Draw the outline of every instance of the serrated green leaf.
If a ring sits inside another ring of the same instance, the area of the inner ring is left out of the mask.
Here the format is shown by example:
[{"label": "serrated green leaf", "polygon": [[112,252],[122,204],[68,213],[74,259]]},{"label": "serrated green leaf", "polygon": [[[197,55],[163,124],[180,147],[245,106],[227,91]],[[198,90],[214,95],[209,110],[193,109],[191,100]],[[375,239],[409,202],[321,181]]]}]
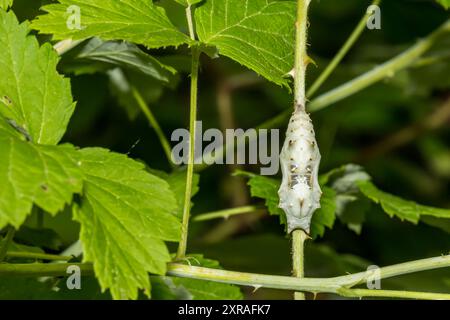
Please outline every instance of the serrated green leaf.
[{"label": "serrated green leaf", "polygon": [[76,161],[77,155],[74,147],[70,145],[50,146],[36,145],[20,139],[16,133],[10,130],[9,125],[0,116],[0,179],[2,186],[0,190],[0,229],[9,223],[17,229],[31,212],[33,204],[54,215],[63,209],[65,205],[71,203],[73,194],[81,192],[83,176]]},{"label": "serrated green leaf", "polygon": [[0,8],[7,9],[12,6],[13,2],[13,0],[0,0]]},{"label": "serrated green leaf", "polygon": [[117,299],[137,298],[139,289],[144,289],[147,295],[150,291],[149,273],[163,275],[166,271],[166,265],[171,259],[164,241],[178,241],[180,236],[181,223],[173,214],[177,206],[175,198],[165,181],[145,171],[144,165],[125,156],[97,148],[89,148],[80,151],[81,170],[86,174],[83,197],[80,205],[74,208],[75,219],[81,223],[80,238],[83,244],[84,260],[93,262],[96,275],[103,289],[109,288],[113,297]]},{"label": "serrated green leaf", "polygon": [[[150,0],[105,0],[101,1],[95,0],[59,0],[58,4],[45,5],[42,9],[49,14],[40,16],[32,22],[32,27],[46,34],[53,34],[54,38],[60,40],[70,38],[74,40],[79,39],[84,39],[97,36],[105,40],[123,40],[144,45],[150,48],[156,48],[170,46],[176,46],[191,42],[189,38],[174,27],[168,18],[163,8],[157,6]],[[79,17],[79,25],[76,24],[76,17]]]},{"label": "serrated green leaf", "polygon": [[322,187],[322,196],[320,201],[321,207],[314,214],[312,218],[311,227],[311,238],[323,237],[327,226],[330,230],[333,226],[336,218],[336,192],[332,188],[326,187]]},{"label": "serrated green leaf", "polygon": [[103,41],[98,38],[92,38],[73,49],[64,56],[63,65],[64,70],[73,71],[78,74],[77,69],[86,65],[92,64],[96,64],[97,68],[90,68],[94,70],[97,69],[103,71],[119,67],[125,70],[130,70],[144,74],[165,84],[169,84],[175,80],[174,77],[176,70],[169,66],[164,65],[155,58],[139,49],[136,45],[127,42],[107,41]]},{"label": "serrated green leaf", "polygon": [[431,207],[418,204],[412,201],[406,200],[379,190],[374,184],[369,181],[360,181],[358,185],[362,193],[375,202],[380,204],[384,211],[391,217],[397,217],[402,220],[406,220],[411,222],[417,224],[422,216],[432,216],[438,218],[445,218],[450,219],[450,209],[444,209]]},{"label": "serrated green leaf", "polygon": [[435,0],[439,3],[446,9],[449,9],[450,7],[450,0]]},{"label": "serrated green leaf", "polygon": [[186,7],[193,5],[194,5],[201,2],[202,1],[204,0],[173,0],[180,4]]},{"label": "serrated green leaf", "polygon": [[56,68],[59,58],[49,43],[40,47],[35,37],[29,35],[28,23],[19,24],[13,12],[5,12],[0,9],[0,44],[2,48],[0,52],[0,69],[2,73],[0,79],[0,113],[6,117],[12,119],[30,135],[34,142],[42,144],[57,144],[65,133],[67,125],[74,110],[75,105],[72,100],[70,82],[57,73]]},{"label": "serrated green leaf", "polygon": [[[240,300],[244,298],[238,286],[227,284],[201,280],[173,277],[161,277],[158,282],[158,292],[155,293],[159,299],[173,299],[196,300]],[[198,266],[216,269],[222,269],[218,261],[204,258],[203,255],[190,255],[187,258],[191,266]]]},{"label": "serrated green leaf", "polygon": [[220,54],[227,56],[253,70],[267,79],[280,85],[288,86],[288,81],[285,77],[294,67],[295,20],[296,4],[290,1],[248,0],[208,0],[196,9],[196,18],[197,32],[200,40],[208,45],[214,45],[218,47]]}]

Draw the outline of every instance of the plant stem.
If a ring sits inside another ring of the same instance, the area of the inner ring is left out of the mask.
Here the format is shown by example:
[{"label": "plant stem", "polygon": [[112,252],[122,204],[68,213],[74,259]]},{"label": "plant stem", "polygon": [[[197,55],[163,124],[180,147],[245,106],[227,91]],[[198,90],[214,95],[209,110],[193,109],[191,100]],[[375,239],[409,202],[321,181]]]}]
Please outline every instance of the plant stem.
[{"label": "plant stem", "polygon": [[63,40],[56,43],[53,47],[59,55],[62,55],[69,51],[81,43],[84,40],[79,40],[73,41],[75,40],[66,39],[68,40]]},{"label": "plant stem", "polygon": [[[292,232],[292,253],[293,273],[294,277],[300,278],[304,278],[304,244],[308,237],[306,233],[302,230],[299,229]],[[305,300],[305,294],[302,292],[294,292],[294,300]]]},{"label": "plant stem", "polygon": [[171,146],[169,142],[157,120],[150,108],[144,100],[142,96],[138,90],[134,86],[132,89],[132,93],[137,103],[149,122],[150,126],[154,129],[162,146],[167,159],[172,168],[176,166],[174,164],[172,161],[172,157]]},{"label": "plant stem", "polygon": [[[394,76],[396,72],[414,65],[419,57],[425,53],[436,41],[442,35],[450,31],[450,19],[431,34],[414,45],[408,50],[370,71],[336,88],[319,96],[311,101],[307,107],[309,112],[313,112],[321,110],[366,88],[388,77]],[[268,120],[256,127],[258,129],[269,129],[283,126],[287,121],[292,113],[290,108],[283,111],[275,117]],[[219,159],[223,156],[224,152],[234,147],[234,143],[230,142],[217,149],[214,155],[211,153],[204,156],[205,159],[209,159],[208,163],[214,163],[214,159]],[[209,166],[206,162],[201,165],[196,166],[196,171],[201,171],[205,169]],[[237,147],[246,143],[247,139],[237,139]]]},{"label": "plant stem", "polygon": [[421,56],[430,49],[437,39],[443,34],[450,31],[450,20],[445,23],[431,34],[417,43],[406,51],[383,64],[360,76],[328,92],[313,100],[309,105],[309,111],[314,112],[322,109],[328,106],[352,95],[387,77],[393,77],[397,72],[410,66]]},{"label": "plant stem", "polygon": [[[354,286],[365,282],[372,274],[365,272],[331,278],[299,278],[284,276],[278,276],[236,272],[224,270],[190,266],[176,263],[169,263],[167,275],[194,279],[249,286],[257,288],[264,287],[277,289],[301,291],[316,293],[332,293],[350,297],[374,296],[385,297],[416,298],[420,295],[424,298],[433,298],[430,293],[421,293],[404,291],[402,297],[400,291],[380,290],[349,289]],[[67,267],[73,265],[79,266],[83,275],[94,275],[93,265],[89,263],[71,263],[49,264],[36,263],[30,264],[5,264],[0,264],[0,276],[53,276],[57,277],[66,275]],[[423,259],[380,268],[380,279],[440,268],[450,267],[450,255]],[[450,295],[435,294],[434,298],[443,299],[450,299]]]},{"label": "plant stem", "polygon": [[[311,86],[308,91],[307,94],[308,97],[312,97],[332,73],[342,60],[347,54],[359,38],[366,27],[367,21],[370,16],[369,12],[366,13],[342,47],[333,59],[326,68],[319,76]],[[382,0],[374,0],[371,5],[379,5]]]},{"label": "plant stem", "polygon": [[[183,209],[183,214],[181,236],[176,256],[179,260],[184,257],[186,253],[191,204],[192,190],[195,156],[195,148],[196,126],[198,102],[197,103],[198,93],[198,82],[200,49],[194,45],[191,48],[192,57],[191,72],[190,108],[190,126],[189,131],[190,135],[189,144],[189,151],[186,181],[186,185]],[[191,7],[190,6],[186,9],[186,13],[189,26],[191,39],[195,41],[195,36],[193,28]]]},{"label": "plant stem", "polygon": [[72,259],[74,257],[68,256],[64,256],[48,254],[41,253],[25,252],[20,252],[8,251],[6,255],[6,257],[15,258],[34,259],[38,260],[59,261],[68,261]]},{"label": "plant stem", "polygon": [[6,235],[2,242],[3,242],[0,247],[0,263],[3,262],[6,257],[8,249],[10,245],[11,244],[15,234],[15,230],[14,227],[10,226],[8,226]]},{"label": "plant stem", "polygon": [[257,206],[255,206],[249,205],[251,206],[246,206],[228,209],[211,212],[206,213],[198,215],[193,218],[193,221],[205,221],[220,218],[224,218],[226,219],[231,216],[254,212],[265,208]]},{"label": "plant stem", "polygon": [[[308,24],[308,8],[311,0],[297,0],[296,34],[294,78],[294,109],[296,109],[300,106],[305,110],[306,102],[305,86],[306,80],[306,70],[309,63],[307,54]],[[298,278],[304,278],[304,243],[307,237],[306,233],[302,230],[294,230],[292,233],[292,249],[293,275]],[[305,300],[305,296],[303,292],[294,292],[294,300]]]}]

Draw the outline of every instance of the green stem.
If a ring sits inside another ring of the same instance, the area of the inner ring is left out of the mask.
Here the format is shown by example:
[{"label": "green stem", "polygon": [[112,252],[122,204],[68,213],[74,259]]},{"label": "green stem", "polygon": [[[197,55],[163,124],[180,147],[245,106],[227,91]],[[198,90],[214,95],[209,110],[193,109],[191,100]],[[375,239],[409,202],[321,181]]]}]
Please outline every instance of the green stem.
[{"label": "green stem", "polygon": [[[388,77],[392,77],[397,72],[415,64],[417,59],[427,51],[436,41],[440,36],[450,31],[450,19],[431,34],[419,42],[403,53],[372,70],[334,89],[319,96],[311,101],[307,108],[309,112],[314,112],[323,109],[364,89]],[[279,127],[284,125],[292,114],[292,110],[290,108],[283,111],[273,118],[266,121],[258,126],[257,129],[269,129]],[[230,142],[217,149],[215,154],[211,153],[204,156],[205,159],[209,159],[209,163],[214,163],[214,159],[219,159],[223,156],[224,152],[235,147],[234,142]],[[209,166],[206,162],[201,165],[196,166],[196,171],[201,171],[205,169]],[[237,147],[246,143],[247,139],[237,139]]]},{"label": "green stem", "polygon": [[194,40],[195,40],[195,33],[193,21],[192,7],[190,4],[186,9],[186,15],[188,24],[189,34],[191,39]]},{"label": "green stem", "polygon": [[8,249],[10,245],[11,244],[15,234],[15,230],[14,227],[10,226],[8,228],[7,226],[7,231],[6,235],[1,244],[0,249],[0,262],[3,262],[6,257]]},{"label": "green stem", "polygon": [[423,292],[402,291],[390,290],[382,290],[360,289],[354,289],[340,288],[337,293],[342,296],[347,297],[361,298],[364,297],[377,297],[409,299],[434,300],[450,300],[450,294]]},{"label": "green stem", "polygon": [[48,254],[39,253],[27,252],[20,252],[8,251],[5,257],[14,258],[34,259],[38,260],[59,261],[68,261],[72,259],[74,257],[68,256],[64,256]]},{"label": "green stem", "polygon": [[132,89],[132,93],[137,103],[149,122],[150,126],[154,129],[162,146],[167,159],[172,168],[176,165],[172,162],[172,157],[171,146],[169,142],[157,120],[150,108],[147,104],[138,90],[134,86]]},{"label": "green stem", "polygon": [[[308,237],[306,233],[302,230],[294,230],[292,233],[292,255],[293,271],[293,275],[298,278],[304,278],[304,244]],[[294,300],[305,300],[305,294],[302,292],[294,292]]]},{"label": "green stem", "polygon": [[[341,294],[348,297],[365,296],[416,298],[420,294],[429,298],[431,293],[412,293],[405,291],[404,296],[400,296],[400,291],[380,290],[350,289],[351,287],[364,282],[373,275],[366,272],[331,278],[300,278],[237,272],[224,270],[190,266],[176,263],[168,263],[167,275],[194,279],[249,286],[257,288],[261,287],[317,293],[328,293]],[[94,275],[93,265],[89,263],[71,263],[49,264],[36,263],[30,264],[5,264],[0,264],[0,276],[53,276],[57,277],[66,275],[67,267],[73,265],[79,266],[83,275]],[[380,280],[396,276],[440,268],[450,267],[450,255],[418,260],[380,268]],[[449,299],[450,295],[435,294],[435,298],[442,298]]]},{"label": "green stem", "polygon": [[249,205],[251,206],[246,206],[228,209],[211,212],[200,214],[194,217],[192,221],[205,221],[214,219],[223,218],[227,219],[231,216],[237,215],[254,212],[265,208],[257,206],[255,206]]},{"label": "green stem", "polygon": [[[364,30],[366,29],[367,22],[370,15],[368,11],[366,13],[342,47],[333,59],[326,68],[315,81],[309,89],[307,93],[307,97],[312,97],[340,63],[350,50],[359,38]],[[382,0],[374,0],[371,5],[379,5]]]},{"label": "green stem", "polygon": [[[195,148],[196,126],[198,102],[198,82],[200,49],[194,45],[191,48],[192,57],[191,72],[190,108],[190,126],[189,131],[190,135],[189,144],[189,152],[187,170],[185,194],[184,200],[181,237],[176,256],[179,260],[185,256],[187,247],[188,233],[190,215],[192,192],[192,186],[194,170],[195,154]],[[195,33],[193,27],[191,5],[186,10],[186,14],[188,22],[190,36],[192,40],[195,40]]]}]

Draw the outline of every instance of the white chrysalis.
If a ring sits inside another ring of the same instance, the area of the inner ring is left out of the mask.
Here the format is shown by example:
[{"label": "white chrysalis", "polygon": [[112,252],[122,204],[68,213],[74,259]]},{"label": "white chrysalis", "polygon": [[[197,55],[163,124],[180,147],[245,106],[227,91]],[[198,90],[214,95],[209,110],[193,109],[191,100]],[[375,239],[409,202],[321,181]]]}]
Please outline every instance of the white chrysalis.
[{"label": "white chrysalis", "polygon": [[282,182],[278,192],[280,199],[279,207],[286,213],[289,233],[297,229],[302,229],[309,234],[311,221],[314,211],[320,207],[320,198],[322,193],[318,181],[318,172],[321,155],[316,140],[313,124],[309,116],[302,105],[297,105],[296,109],[293,114],[290,120],[286,135],[286,139],[280,155],[280,160],[282,172]]}]

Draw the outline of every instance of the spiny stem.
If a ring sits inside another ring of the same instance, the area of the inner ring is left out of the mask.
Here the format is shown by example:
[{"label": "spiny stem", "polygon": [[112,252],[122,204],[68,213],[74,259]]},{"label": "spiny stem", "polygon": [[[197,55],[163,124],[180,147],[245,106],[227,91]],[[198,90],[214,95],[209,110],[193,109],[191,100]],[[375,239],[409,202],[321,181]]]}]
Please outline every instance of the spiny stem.
[{"label": "spiny stem", "polygon": [[6,257],[13,258],[34,259],[38,260],[59,261],[68,261],[72,259],[74,257],[68,256],[64,256],[48,254],[41,253],[25,252],[20,252],[8,251],[6,255]]},{"label": "spiny stem", "polygon": [[[198,47],[194,45],[191,49],[192,56],[191,75],[190,106],[190,127],[189,131],[190,135],[189,144],[189,151],[186,181],[186,185],[183,209],[183,214],[181,236],[176,256],[178,260],[184,257],[186,253],[188,236],[188,232],[191,206],[192,188],[194,170],[195,154],[195,148],[196,126],[198,102],[197,103],[198,93],[198,83],[199,65],[200,51]],[[187,17],[190,27],[190,35],[192,40],[195,40],[195,36],[192,23],[192,16],[191,7],[189,6],[186,11]]]},{"label": "spiny stem", "polygon": [[[306,82],[306,71],[308,64],[307,45],[308,33],[308,8],[311,0],[297,0],[296,34],[294,77],[294,97],[295,101],[294,106],[294,110],[300,106],[305,110],[306,106],[305,84]],[[304,243],[307,237],[306,233],[302,230],[294,230],[292,234],[292,249],[293,275],[298,278],[304,278]],[[303,292],[294,292],[294,300],[305,300],[305,296]]]},{"label": "spiny stem", "polygon": [[432,300],[450,300],[450,294],[437,293],[425,292],[401,291],[393,290],[382,290],[360,289],[354,289],[340,288],[337,293],[342,296],[347,297],[361,298],[366,297],[377,297],[392,298],[409,299]]},{"label": "spiny stem", "polygon": [[162,146],[169,163],[172,167],[176,167],[172,161],[172,156],[171,147],[169,142],[157,120],[153,113],[147,104],[138,90],[134,87],[132,87],[132,93],[137,103],[149,122],[150,126],[154,129]]},{"label": "spiny stem", "polygon": [[238,215],[242,214],[249,213],[264,209],[263,207],[255,206],[249,205],[251,206],[246,206],[228,209],[215,211],[197,215],[193,219],[193,221],[205,221],[220,218],[227,218],[234,215]]},{"label": "spiny stem", "polygon": [[3,262],[6,257],[8,249],[10,245],[11,244],[15,234],[15,230],[14,227],[10,226],[8,226],[6,235],[2,242],[3,242],[0,247],[0,262]]},{"label": "spiny stem", "polygon": [[[366,27],[367,22],[370,15],[368,11],[366,13],[342,47],[329,64],[326,68],[319,76],[311,86],[307,92],[307,97],[312,97],[317,91],[321,86],[328,78],[353,46],[359,38]],[[371,5],[379,5],[382,0],[374,0]]]}]

